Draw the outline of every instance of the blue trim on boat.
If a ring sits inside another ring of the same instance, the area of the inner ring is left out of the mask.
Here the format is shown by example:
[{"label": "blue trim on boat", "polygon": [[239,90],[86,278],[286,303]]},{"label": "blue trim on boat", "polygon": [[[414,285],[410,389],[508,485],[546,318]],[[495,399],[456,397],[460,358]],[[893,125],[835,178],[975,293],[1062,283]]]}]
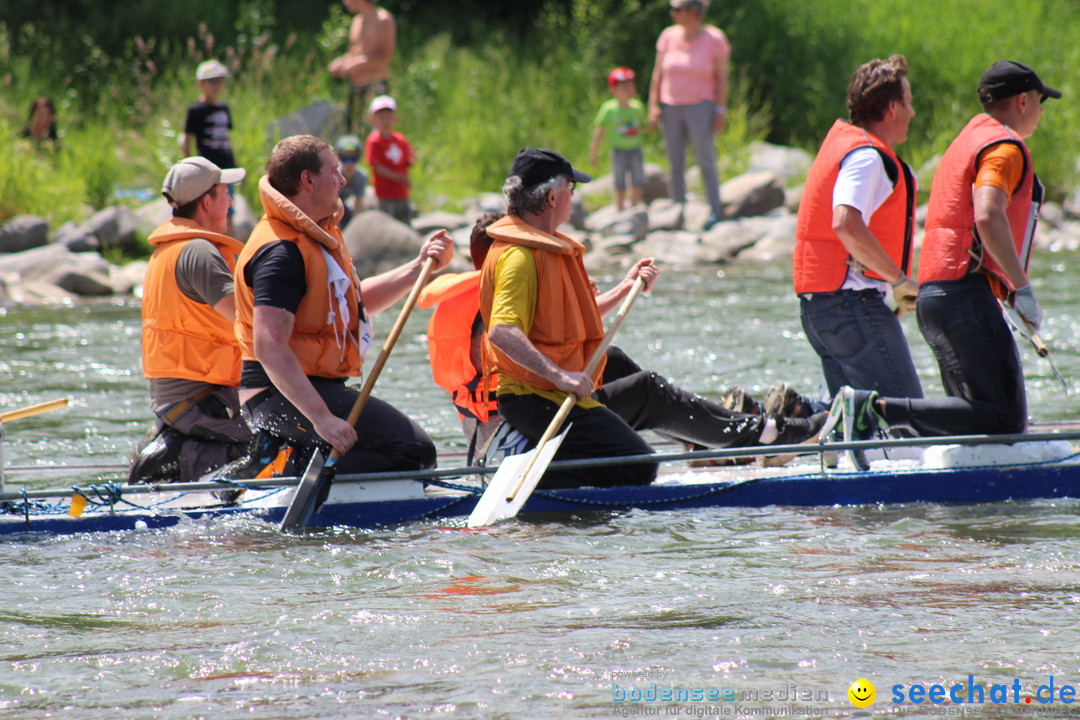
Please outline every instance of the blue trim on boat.
[{"label": "blue trim on boat", "polygon": [[[645,486],[536,491],[524,507],[523,514],[576,513],[635,509],[672,510],[716,507],[815,506],[920,503],[967,504],[1043,498],[1080,497],[1080,464],[1051,463],[1022,466],[854,473],[826,475],[813,473],[710,483],[664,483]],[[249,517],[278,525],[286,507],[268,509],[239,506],[228,506],[156,512],[146,508],[93,508],[80,517],[34,511],[15,502],[7,504],[8,512],[0,512],[0,536],[31,532],[62,534],[171,527],[186,519]],[[419,520],[467,517],[477,502],[479,494],[433,493],[423,498],[327,504],[311,519],[314,527],[344,526],[361,527],[394,526]]]}]

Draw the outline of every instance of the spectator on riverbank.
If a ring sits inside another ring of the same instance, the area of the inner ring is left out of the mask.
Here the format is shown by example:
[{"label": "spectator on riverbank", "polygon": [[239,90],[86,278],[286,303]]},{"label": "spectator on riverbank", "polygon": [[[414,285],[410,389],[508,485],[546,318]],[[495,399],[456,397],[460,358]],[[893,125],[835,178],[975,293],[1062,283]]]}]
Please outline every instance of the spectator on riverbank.
[{"label": "spectator on riverbank", "polygon": [[224,65],[215,60],[209,60],[200,64],[195,72],[200,91],[200,98],[188,108],[181,143],[182,151],[185,157],[196,155],[204,157],[220,168],[235,168],[236,164],[230,134],[232,123],[228,105],[221,100],[230,73]]},{"label": "spectator on riverbank", "polygon": [[723,218],[716,158],[715,135],[726,128],[726,113],[730,46],[724,32],[703,22],[708,3],[703,0],[670,0],[670,11],[675,23],[662,32],[656,44],[657,53],[650,86],[648,105],[650,123],[661,123],[670,172],[671,196],[677,203],[686,203],[685,159],[687,144],[692,144],[711,211],[706,230]]},{"label": "spectator on riverbank", "polygon": [[338,192],[344,207],[344,216],[340,224],[342,228],[346,227],[353,216],[362,210],[368,181],[368,176],[359,165],[363,151],[363,147],[359,138],[354,135],[343,135],[336,141],[335,146],[341,165],[341,170],[345,183]]},{"label": "spectator on riverbank", "polygon": [[846,385],[901,397],[922,398],[922,389],[901,324],[885,300],[890,291],[900,312],[914,312],[918,286],[910,279],[916,191],[914,175],[894,150],[907,139],[909,125],[914,113],[906,60],[901,54],[886,59],[876,59],[859,67],[853,74],[846,93],[850,121],[836,120],[823,142],[807,176],[799,208],[793,262],[793,286],[800,299],[801,324],[811,345],[820,358],[830,396]]},{"label": "spectator on riverbank", "polygon": [[53,102],[49,96],[40,96],[31,103],[28,116],[28,121],[21,133],[21,137],[33,141],[39,148],[48,146],[54,149],[59,148],[60,144],[56,124],[56,110]]},{"label": "spectator on riverbank", "polygon": [[363,129],[364,117],[371,102],[376,96],[389,94],[389,78],[390,66],[396,43],[396,24],[392,14],[369,0],[343,0],[344,8],[354,14],[349,27],[347,52],[330,63],[329,70],[337,78],[348,78],[351,86],[346,107],[346,131],[353,134],[360,134]]},{"label": "spectator on riverbank", "polygon": [[380,210],[408,225],[412,220],[410,167],[415,163],[414,150],[404,135],[394,129],[397,121],[397,105],[395,99],[387,95],[382,95],[373,99],[370,110],[373,129],[366,141],[365,151],[367,162],[371,169],[371,177]]},{"label": "spectator on riverbank", "polygon": [[630,68],[620,67],[612,71],[607,78],[612,97],[602,104],[594,120],[595,127],[590,154],[590,164],[596,166],[599,147],[605,136],[609,136],[612,172],[614,181],[617,210],[625,208],[628,176],[632,205],[641,205],[644,182],[644,165],[641,134],[648,124],[648,116],[645,106],[636,97],[635,73]]},{"label": "spectator on riverbank", "polygon": [[168,171],[161,192],[173,209],[173,217],[155,230],[147,240],[155,248],[146,268],[142,306],[142,355],[144,375],[149,379],[151,406],[156,417],[156,437],[138,452],[130,471],[130,482],[191,482],[245,454],[252,434],[241,417],[237,391],[240,374],[240,348],[234,333],[234,301],[233,266],[243,243],[226,235],[231,197],[226,186],[244,180],[244,169],[222,169],[205,158],[196,156],[183,159]]}]

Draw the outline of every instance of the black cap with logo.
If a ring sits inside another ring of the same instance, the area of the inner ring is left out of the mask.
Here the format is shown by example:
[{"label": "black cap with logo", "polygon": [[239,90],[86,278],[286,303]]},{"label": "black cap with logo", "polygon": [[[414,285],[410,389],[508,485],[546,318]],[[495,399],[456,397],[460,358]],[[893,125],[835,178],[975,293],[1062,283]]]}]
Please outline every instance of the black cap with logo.
[{"label": "black cap with logo", "polygon": [[980,82],[978,91],[981,102],[989,102],[1010,97],[1036,89],[1045,96],[1052,98],[1061,98],[1062,94],[1059,90],[1044,85],[1033,69],[1019,62],[1004,60],[1000,60],[992,65],[984,74]]},{"label": "black cap with logo", "polygon": [[551,150],[526,147],[520,151],[514,160],[510,172],[511,176],[517,176],[521,178],[525,187],[530,188],[545,182],[558,175],[562,175],[578,183],[586,183],[592,180],[591,176],[572,167],[571,163],[563,156]]}]

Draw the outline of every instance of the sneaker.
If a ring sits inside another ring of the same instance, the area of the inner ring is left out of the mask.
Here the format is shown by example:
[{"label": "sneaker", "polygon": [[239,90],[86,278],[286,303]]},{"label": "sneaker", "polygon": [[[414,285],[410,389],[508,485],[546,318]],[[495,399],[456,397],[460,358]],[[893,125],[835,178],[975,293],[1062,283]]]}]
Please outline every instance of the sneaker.
[{"label": "sneaker", "polygon": [[[876,391],[854,389],[845,385],[839,390],[834,406],[839,402],[842,408],[843,438],[845,442],[868,440],[887,429],[888,425],[877,409],[875,403],[880,397]],[[848,451],[849,457],[857,469],[865,472],[870,466],[863,450]]]},{"label": "sneaker", "polygon": [[710,213],[702,229],[706,232],[710,230],[722,220],[722,217],[717,215],[716,213]]},{"label": "sneaker", "polygon": [[740,386],[732,386],[724,395],[721,401],[721,405],[725,408],[733,412],[754,415],[761,414],[761,407],[755,399]]}]

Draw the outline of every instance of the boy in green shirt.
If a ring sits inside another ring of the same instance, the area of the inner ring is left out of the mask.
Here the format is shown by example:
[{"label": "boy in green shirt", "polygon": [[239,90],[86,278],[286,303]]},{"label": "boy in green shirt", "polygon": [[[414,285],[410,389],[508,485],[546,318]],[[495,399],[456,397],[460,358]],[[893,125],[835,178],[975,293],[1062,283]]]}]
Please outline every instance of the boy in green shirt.
[{"label": "boy in green shirt", "polygon": [[596,165],[599,146],[607,130],[611,129],[612,167],[616,196],[616,203],[618,210],[624,209],[626,198],[626,177],[629,173],[633,205],[641,204],[644,178],[641,132],[646,129],[647,115],[645,107],[636,97],[635,74],[630,68],[618,67],[609,74],[608,83],[613,97],[602,104],[594,121],[595,128],[590,155],[591,165]]}]

